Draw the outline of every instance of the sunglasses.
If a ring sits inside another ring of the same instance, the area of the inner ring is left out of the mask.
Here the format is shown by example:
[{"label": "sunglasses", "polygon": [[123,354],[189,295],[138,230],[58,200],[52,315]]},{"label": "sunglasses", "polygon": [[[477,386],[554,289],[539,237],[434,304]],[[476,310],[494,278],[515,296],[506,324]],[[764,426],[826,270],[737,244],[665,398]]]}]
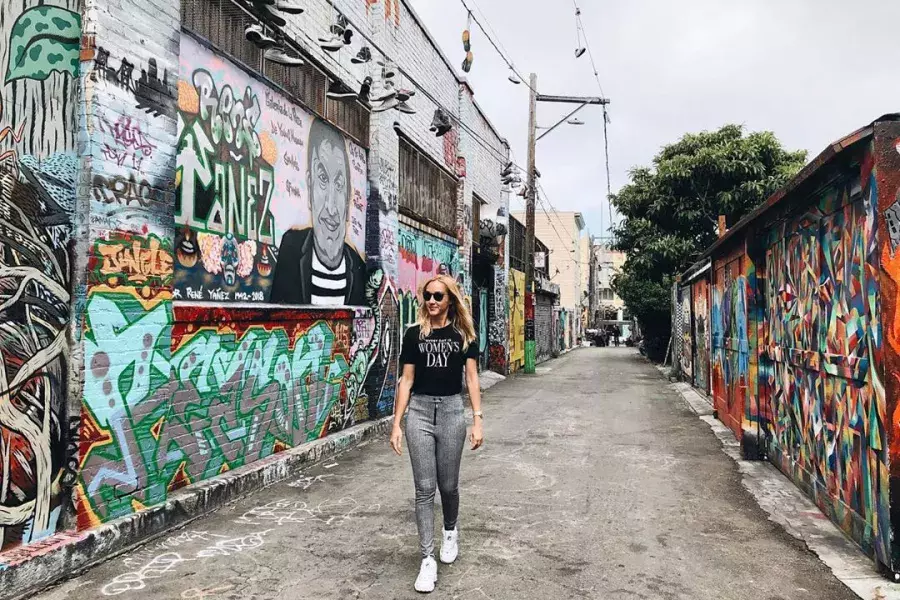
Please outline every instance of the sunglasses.
[{"label": "sunglasses", "polygon": [[428,291],[424,291],[423,294],[424,301],[428,302],[433,298],[438,303],[442,302],[445,296],[444,292],[435,292],[433,293]]}]

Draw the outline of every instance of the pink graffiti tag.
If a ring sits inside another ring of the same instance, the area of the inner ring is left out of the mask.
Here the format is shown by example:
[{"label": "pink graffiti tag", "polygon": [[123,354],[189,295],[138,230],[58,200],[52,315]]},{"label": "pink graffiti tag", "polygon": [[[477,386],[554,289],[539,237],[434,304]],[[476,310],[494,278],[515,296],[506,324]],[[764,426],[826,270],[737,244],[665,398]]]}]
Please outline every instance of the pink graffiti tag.
[{"label": "pink graffiti tag", "polygon": [[126,160],[131,159],[131,164],[134,169],[140,169],[143,160],[150,157],[156,148],[142,131],[139,124],[127,116],[120,116],[113,125],[105,118],[99,119],[100,130],[112,137],[112,143],[104,143],[102,150],[104,157],[117,163],[118,166],[122,166]]}]

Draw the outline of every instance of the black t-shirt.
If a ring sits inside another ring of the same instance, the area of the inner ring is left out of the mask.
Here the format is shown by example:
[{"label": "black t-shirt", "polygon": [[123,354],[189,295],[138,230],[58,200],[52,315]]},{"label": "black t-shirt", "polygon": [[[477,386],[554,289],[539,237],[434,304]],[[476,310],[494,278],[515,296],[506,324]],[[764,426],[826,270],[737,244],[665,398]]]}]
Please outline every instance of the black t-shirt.
[{"label": "black t-shirt", "polygon": [[466,360],[470,358],[477,359],[479,352],[477,339],[471,342],[463,353],[463,338],[451,325],[438,329],[433,329],[431,334],[424,339],[420,339],[420,326],[416,325],[409,328],[405,333],[400,358],[401,365],[410,364],[415,365],[415,378],[412,391],[417,394],[436,396],[448,396],[459,394],[462,389],[462,375]]}]

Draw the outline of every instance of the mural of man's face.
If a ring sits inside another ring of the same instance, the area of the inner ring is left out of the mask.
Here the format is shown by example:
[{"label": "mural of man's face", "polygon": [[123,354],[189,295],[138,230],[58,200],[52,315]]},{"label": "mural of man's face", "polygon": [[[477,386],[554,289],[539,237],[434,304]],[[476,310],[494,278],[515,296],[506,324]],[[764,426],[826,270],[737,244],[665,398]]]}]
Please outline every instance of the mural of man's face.
[{"label": "mural of man's face", "polygon": [[326,137],[311,148],[310,173],[310,196],[315,250],[320,261],[328,268],[335,268],[340,264],[344,243],[346,228],[346,221],[349,204],[349,185],[346,152],[343,144],[337,145]]}]

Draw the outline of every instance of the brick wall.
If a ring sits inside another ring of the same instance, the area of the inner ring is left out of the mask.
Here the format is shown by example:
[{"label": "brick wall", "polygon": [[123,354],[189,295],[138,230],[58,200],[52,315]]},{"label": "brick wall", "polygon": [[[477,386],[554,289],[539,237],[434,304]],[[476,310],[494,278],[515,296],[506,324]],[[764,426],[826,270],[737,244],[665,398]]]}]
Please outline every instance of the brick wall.
[{"label": "brick wall", "polygon": [[[354,140],[323,121],[320,114],[208,41],[181,29],[180,3],[174,0],[88,0],[71,6],[60,0],[53,5],[7,5],[4,54],[18,43],[11,29],[18,15],[40,8],[40,18],[72,19],[61,35],[82,43],[64,65],[48,72],[30,64],[3,88],[3,126],[10,129],[1,149],[14,157],[1,165],[0,266],[41,269],[27,284],[58,299],[13,324],[32,345],[3,350],[6,364],[24,364],[39,353],[54,357],[41,366],[48,376],[22,388],[30,398],[48,398],[52,429],[0,407],[0,443],[28,446],[37,464],[0,466],[0,477],[22,491],[16,498],[0,497],[2,550],[32,542],[59,529],[87,528],[165,501],[172,491],[359,422],[392,413],[403,308],[398,299],[403,247],[398,213],[399,155],[397,127],[439,165],[460,177],[457,238],[448,238],[412,222],[404,226],[424,240],[429,234],[447,247],[466,292],[470,293],[472,193],[489,201],[491,218],[505,219],[508,200],[499,193],[500,160],[461,136],[458,125],[443,139],[428,131],[437,101],[506,154],[508,150],[471,101],[471,97],[407,4],[399,0],[337,1],[357,33],[352,47],[330,55],[317,44],[335,18],[331,3],[304,0],[305,14],[288,18],[286,31],[311,62],[355,89],[366,75],[381,77],[376,61],[391,57],[399,63],[398,86],[421,87],[410,103],[419,111],[414,116],[392,111],[370,115],[367,140]],[[312,274],[313,259],[345,273],[339,306],[314,306],[324,298]],[[331,212],[345,229],[342,246],[316,235],[316,223]],[[340,189],[346,202],[323,199],[309,174],[325,161],[329,190]],[[372,64],[354,66],[349,60],[364,43],[363,34],[374,42]],[[505,255],[497,264],[501,318],[506,319]],[[32,233],[26,245],[9,250],[16,229]],[[462,172],[461,155],[473,175]]]}]

